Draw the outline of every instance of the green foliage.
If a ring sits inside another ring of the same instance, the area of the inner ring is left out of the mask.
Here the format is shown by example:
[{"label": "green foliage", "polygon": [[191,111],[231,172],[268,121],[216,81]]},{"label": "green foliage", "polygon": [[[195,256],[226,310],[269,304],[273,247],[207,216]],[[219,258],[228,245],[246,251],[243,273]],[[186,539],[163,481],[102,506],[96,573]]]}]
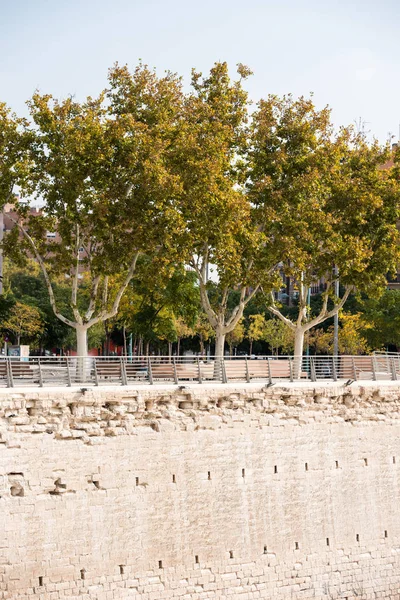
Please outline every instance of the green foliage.
[{"label": "green foliage", "polygon": [[[198,276],[203,308],[218,337],[223,336],[234,328],[252,294],[249,286],[254,280],[254,254],[262,242],[262,234],[253,224],[251,218],[251,206],[247,200],[243,187],[245,176],[244,164],[249,142],[248,134],[249,104],[247,94],[243,87],[243,81],[251,72],[241,64],[238,69],[239,79],[231,81],[226,63],[216,63],[207,76],[192,71],[192,87],[184,102],[182,125],[174,145],[176,171],[181,179],[180,209],[186,226],[177,240],[182,250],[182,257],[191,263]],[[235,289],[240,290],[237,304],[231,308],[229,298]]]},{"label": "green foliage", "polygon": [[[365,354],[369,353],[371,349],[366,338],[370,327],[364,322],[364,316],[360,313],[351,314],[342,313],[339,318],[338,345],[339,353],[352,355]],[[333,349],[334,327],[330,326],[326,331],[318,327],[310,333],[308,340],[310,347],[318,354],[333,354]]]},{"label": "green foliage", "polygon": [[34,307],[24,304],[20,302],[16,302],[12,308],[10,309],[8,317],[2,322],[2,328],[10,333],[15,339],[15,343],[20,344],[21,342],[21,338],[25,341],[34,341],[43,332],[44,324],[39,310]]},{"label": "green foliage", "polygon": [[293,352],[294,342],[294,337],[293,333],[282,321],[274,319],[270,319],[265,322],[265,325],[263,331],[263,338],[269,345],[271,349],[271,353],[274,354],[274,352],[289,353]]},{"label": "green foliage", "polygon": [[[0,102],[0,204],[10,199],[16,182],[27,197],[43,201],[43,213],[30,215],[28,205],[17,201],[18,226],[6,236],[3,247],[15,263],[9,277],[12,298],[25,305],[38,308],[46,327],[38,335],[43,345],[69,343],[66,326],[78,330],[94,328],[91,343],[98,345],[104,339],[103,321],[108,329],[119,327],[147,341],[175,341],[197,330],[203,352],[205,341],[211,337],[204,315],[215,332],[216,346],[221,353],[225,335],[238,340],[245,315],[249,342],[268,339],[273,347],[288,351],[295,333],[296,354],[300,353],[304,333],[338,313],[353,290],[376,299],[385,287],[387,273],[395,271],[400,258],[398,230],[400,151],[396,155],[393,170],[379,168],[388,159],[388,150],[345,127],[335,132],[328,107],[318,111],[311,98],[268,95],[251,114],[243,81],[252,73],[243,65],[238,65],[237,78],[230,78],[227,63],[217,61],[206,76],[193,70],[190,90],[184,94],[181,79],[169,71],[161,77],[142,63],[131,73],[126,66],[115,65],[109,72],[107,90],[80,103],[71,97],[60,101],[47,94],[35,93],[29,103],[31,122],[16,117]],[[364,307],[382,334],[364,330],[370,346],[399,342],[395,333],[389,331],[388,314],[396,314],[397,300],[385,294],[381,302],[369,300]],[[292,312],[274,304],[274,295],[288,276],[300,296]],[[326,286],[317,305],[307,308],[308,287],[322,280]],[[342,332],[359,331],[359,321],[342,321]],[[33,255],[41,269],[41,275],[27,272]],[[341,297],[335,297],[336,267],[340,270]],[[264,320],[266,308],[282,321]],[[291,333],[284,339],[281,321]],[[361,340],[344,346],[362,348]],[[57,232],[57,239],[47,236],[47,232]],[[195,273],[184,271],[190,263]],[[205,312],[199,317],[199,304]]]},{"label": "green foliage", "polygon": [[[73,346],[74,342],[69,331],[70,328],[63,323],[55,316],[50,303],[48,295],[47,288],[42,275],[39,274],[35,275],[23,270],[14,270],[9,274],[7,269],[4,276],[9,283],[9,293],[11,297],[23,303],[38,309],[44,324],[44,328],[38,338],[41,346],[47,349],[69,347]],[[54,292],[58,305],[63,312],[69,316],[68,305],[70,290],[66,287],[57,283],[53,285]]]},{"label": "green foliage", "polygon": [[394,290],[386,290],[379,299],[373,298],[365,299],[359,303],[359,308],[363,313],[362,318],[364,322],[364,334],[370,346],[374,349],[380,349],[392,345],[400,348],[400,291]]},{"label": "green foliage", "polygon": [[18,178],[23,175],[26,164],[27,152],[29,145],[30,137],[24,128],[26,121],[11,113],[5,104],[0,101],[0,209],[6,203],[10,201],[13,195],[14,186]]},{"label": "green foliage", "polygon": [[233,347],[237,346],[244,340],[246,332],[244,323],[244,319],[240,319],[233,330],[227,333],[226,340],[229,346],[230,350],[230,355],[232,355]]},{"label": "green foliage", "polygon": [[[89,328],[97,323],[116,315],[119,302],[134,272],[137,258],[142,252],[157,257],[159,272],[171,261],[172,247],[170,242],[181,226],[181,216],[174,206],[174,200],[180,190],[179,180],[171,171],[169,157],[182,95],[180,81],[171,75],[158,79],[154,73],[141,64],[131,76],[127,69],[116,66],[109,72],[109,90],[80,104],[71,98],[59,101],[48,95],[35,94],[28,104],[33,124],[27,131],[31,139],[28,167],[19,180],[23,193],[44,202],[43,214],[31,216],[24,204],[16,203],[23,240],[18,240],[15,231],[6,240],[5,249],[16,261],[21,253],[33,253],[42,268],[54,312],[61,321],[76,329]],[[71,288],[69,307],[73,317],[61,313],[54,296],[51,283],[59,275],[68,275]],[[57,231],[58,239],[48,239],[47,231]],[[81,290],[86,303],[79,298]]]},{"label": "green foliage", "polygon": [[[253,145],[250,155],[248,192],[250,199],[256,208],[257,219],[275,253],[280,257],[282,275],[293,278],[299,294],[298,313],[293,321],[284,317],[271,298],[270,310],[291,328],[301,334],[331,316],[341,308],[353,287],[372,295],[378,294],[385,288],[387,272],[394,272],[399,261],[399,233],[396,226],[399,215],[399,187],[395,173],[378,168],[388,159],[388,149],[380,147],[378,143],[368,144],[364,137],[355,134],[351,128],[335,131],[331,122],[329,109],[316,110],[312,99],[270,96],[265,100],[261,100],[255,113],[252,128]],[[320,313],[310,320],[307,308],[307,289],[322,278],[325,282],[324,300]],[[346,288],[342,300],[334,297],[335,265],[339,270],[340,282]],[[334,310],[328,310],[329,297],[334,301]],[[296,354],[303,350],[297,347]]]},{"label": "green foliage", "polygon": [[200,297],[195,274],[180,267],[170,270],[167,277],[162,270],[161,274],[154,271],[149,278],[148,258],[144,257],[139,264],[138,271],[133,284],[129,288],[122,302],[116,324],[124,325],[129,332],[141,337],[146,341],[154,341],[161,339],[172,342],[177,341],[178,337],[185,337],[178,335],[180,326],[190,328],[194,327],[200,308]]}]

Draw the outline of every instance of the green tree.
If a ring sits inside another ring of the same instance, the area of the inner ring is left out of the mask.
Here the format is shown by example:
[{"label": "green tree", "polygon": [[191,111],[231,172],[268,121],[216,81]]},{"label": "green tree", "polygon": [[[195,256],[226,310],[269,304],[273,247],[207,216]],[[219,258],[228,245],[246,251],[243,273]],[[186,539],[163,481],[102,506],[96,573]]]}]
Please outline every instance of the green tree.
[{"label": "green tree", "polygon": [[[399,211],[399,192],[395,174],[378,168],[388,157],[387,149],[380,147],[376,142],[369,144],[361,135],[355,135],[350,128],[335,132],[331,123],[329,109],[317,110],[311,99],[271,96],[260,102],[254,117],[253,138],[249,175],[249,197],[256,208],[260,227],[266,232],[281,259],[281,274],[293,280],[299,296],[297,317],[292,320],[283,314],[271,294],[268,309],[294,332],[297,370],[300,370],[305,332],[334,315],[343,307],[351,291],[355,288],[372,296],[380,293],[386,284],[385,276],[388,271],[395,271],[399,256],[399,234],[396,227]],[[310,318],[307,308],[308,287],[321,280],[326,283],[320,313]],[[341,298],[334,296],[335,282],[338,277],[334,266],[338,268],[344,293]]]},{"label": "green tree", "polygon": [[192,337],[194,333],[193,327],[189,326],[182,317],[178,316],[175,321],[175,327],[177,339],[177,352],[178,357],[180,354],[180,341],[185,338]]},{"label": "green tree", "polygon": [[2,244],[3,240],[4,220],[3,209],[5,204],[11,201],[14,196],[14,191],[16,182],[23,172],[26,165],[27,151],[30,136],[27,133],[25,128],[26,122],[10,112],[8,108],[5,104],[0,102],[0,293],[3,293],[3,251]]},{"label": "green tree", "polygon": [[244,340],[246,331],[244,323],[244,319],[242,317],[238,322],[233,330],[227,333],[226,338],[227,344],[228,342],[230,355],[231,357],[233,353],[233,348],[240,344]]},{"label": "green tree", "polygon": [[124,325],[128,331],[143,339],[148,347],[149,343],[156,343],[158,339],[164,340],[170,345],[178,340],[179,319],[184,323],[185,327],[192,328],[196,321],[200,307],[199,291],[196,282],[196,277],[193,272],[185,270],[183,266],[172,266],[166,274],[155,269],[149,274],[147,259],[143,258],[140,262],[134,284],[129,288],[118,315],[117,323]]},{"label": "green tree", "polygon": [[214,337],[214,330],[211,325],[207,316],[204,312],[200,312],[194,327],[194,332],[199,338],[200,349],[200,353],[203,357],[205,354],[205,343]]},{"label": "green tree", "polygon": [[[180,240],[183,258],[190,262],[198,277],[202,306],[215,332],[215,356],[223,356],[225,336],[234,329],[243,315],[244,308],[258,290],[258,283],[253,288],[254,251],[261,243],[262,234],[253,225],[251,219],[251,207],[244,194],[243,185],[244,180],[243,161],[247,151],[248,97],[241,83],[251,72],[242,65],[237,66],[239,77],[235,82],[229,78],[227,63],[216,63],[206,78],[196,72],[192,72],[192,89],[185,99],[183,125],[174,145],[177,171],[181,181],[180,205],[185,224]],[[228,301],[234,290],[239,292],[237,303],[232,307]]]},{"label": "green tree", "polygon": [[364,334],[370,346],[375,349],[380,349],[392,345],[400,348],[400,291],[387,289],[379,298],[370,298],[362,300],[357,306],[362,315],[362,318],[365,324]]},{"label": "green tree", "polygon": [[21,342],[21,338],[28,340],[33,340],[39,336],[43,332],[44,324],[40,314],[39,310],[34,307],[24,304],[18,301],[11,309],[7,319],[2,322],[2,328],[10,333],[15,339],[18,346]]},{"label": "green tree", "polygon": [[294,338],[293,332],[281,321],[274,319],[270,319],[266,321],[263,332],[263,338],[270,346],[272,354],[274,354],[274,349],[278,355],[280,349],[284,353],[293,352]]},{"label": "green tree", "polygon": [[[120,301],[135,272],[138,257],[144,252],[149,256],[157,256],[159,271],[170,259],[170,245],[180,218],[172,203],[179,190],[176,178],[168,170],[168,155],[179,105],[180,82],[170,74],[160,79],[145,66],[139,66],[131,77],[127,69],[116,67],[110,71],[108,92],[79,103],[70,98],[60,102],[47,95],[35,94],[29,104],[33,125],[30,132],[34,139],[30,147],[31,167],[19,181],[25,194],[40,198],[44,205],[42,214],[30,218],[21,202],[16,207],[20,215],[18,226],[24,237],[18,247],[35,256],[41,267],[54,313],[61,321],[76,331],[78,355],[87,355],[87,333],[89,328],[116,315]],[[57,304],[52,281],[59,274],[69,276],[71,317],[62,313]],[[7,237],[7,250],[14,255],[17,232]],[[61,237],[55,241],[47,236],[45,232],[56,232]]]},{"label": "green tree", "polygon": [[[49,300],[47,287],[43,277],[38,271],[39,267],[34,261],[29,261],[27,270],[12,267],[6,262],[5,275],[5,284],[7,288],[7,295],[18,301],[38,309],[44,322],[44,328],[38,339],[40,344],[41,348],[51,349],[55,347],[62,348],[73,345],[74,341],[70,334],[71,329],[63,323],[55,316]],[[68,303],[70,295],[70,291],[68,287],[62,286],[59,281],[53,281],[53,286],[54,294],[57,300],[57,304],[65,315],[69,315],[68,310]]]},{"label": "green tree", "polygon": [[[339,353],[352,355],[365,354],[369,353],[371,349],[366,338],[366,332],[372,325],[367,326],[361,313],[341,313],[339,318],[338,345]],[[332,354],[333,348],[334,327],[330,326],[325,330],[317,328],[310,332],[309,341],[310,346],[313,347],[316,353],[328,354]]]},{"label": "green tree", "polygon": [[252,354],[253,342],[256,341],[264,340],[266,322],[265,315],[256,313],[249,316],[249,325],[247,329],[247,337],[250,342],[250,346],[249,353]]}]

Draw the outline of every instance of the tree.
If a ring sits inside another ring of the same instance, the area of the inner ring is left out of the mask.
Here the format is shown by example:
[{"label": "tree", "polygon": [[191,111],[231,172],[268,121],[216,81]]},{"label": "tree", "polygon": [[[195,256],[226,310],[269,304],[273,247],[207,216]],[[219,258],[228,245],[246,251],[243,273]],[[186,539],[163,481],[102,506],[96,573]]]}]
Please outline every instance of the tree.
[{"label": "tree", "polygon": [[44,326],[39,310],[34,307],[24,304],[18,301],[11,309],[8,318],[2,322],[2,328],[9,332],[15,337],[17,345],[20,345],[21,338],[23,338],[31,340],[37,337],[43,332]]},{"label": "tree", "polygon": [[[243,191],[244,174],[243,162],[247,149],[248,99],[241,82],[251,73],[243,64],[238,66],[239,79],[235,82],[230,80],[226,63],[216,63],[207,78],[193,71],[192,76],[192,91],[185,99],[183,125],[179,136],[175,141],[176,168],[182,183],[180,199],[181,210],[186,226],[180,238],[183,257],[190,262],[198,277],[202,306],[215,332],[215,356],[223,356],[225,336],[234,329],[243,315],[244,308],[258,290],[258,283],[254,283],[254,251],[261,245],[262,234],[254,225],[251,218],[251,207]],[[229,297],[235,289],[239,291],[238,301],[233,307],[229,307]]]},{"label": "tree", "polygon": [[[29,136],[24,128],[26,122],[10,112],[6,105],[0,102],[0,245],[2,244],[4,224],[3,211],[4,205],[9,202],[14,196],[15,183],[23,170],[25,164],[26,152],[29,142]],[[3,248],[0,246],[0,293],[3,293]]]},{"label": "tree", "polygon": [[[378,294],[386,284],[385,276],[388,271],[395,271],[399,256],[399,234],[396,228],[399,211],[399,194],[395,174],[378,169],[388,158],[387,149],[381,147],[375,142],[369,145],[362,135],[355,135],[350,128],[334,132],[330,119],[330,109],[316,110],[311,99],[271,96],[260,102],[254,117],[252,146],[248,186],[250,198],[256,209],[261,229],[266,231],[281,258],[281,276],[292,278],[298,291],[298,316],[293,320],[284,315],[275,302],[274,293],[270,294],[269,310],[294,332],[297,376],[300,371],[305,332],[336,314],[344,305],[353,288],[373,295]],[[310,318],[307,306],[308,290],[312,283],[324,281],[323,302],[319,314]],[[342,298],[336,297],[334,292],[337,275],[337,266],[344,291]]]},{"label": "tree", "polygon": [[[143,253],[158,260],[158,268],[161,272],[170,259],[171,241],[180,218],[172,203],[179,190],[176,177],[169,172],[168,157],[180,95],[180,84],[176,77],[169,74],[160,79],[144,66],[139,66],[131,77],[127,69],[116,66],[109,74],[109,91],[95,99],[89,98],[83,104],[72,100],[57,101],[49,95],[35,94],[29,104],[34,126],[30,131],[33,141],[30,148],[31,167],[19,181],[25,194],[40,198],[44,205],[42,214],[32,217],[20,202],[16,207],[21,217],[17,224],[24,237],[19,245],[25,252],[33,254],[42,269],[54,315],[76,332],[78,356],[87,356],[87,329],[116,315],[120,301],[134,275],[138,258]],[[71,317],[60,311],[53,289],[54,278],[61,274],[69,277]],[[6,240],[9,252],[14,254],[17,231]],[[49,238],[46,232],[57,232],[58,239]]]},{"label": "tree", "polygon": [[133,286],[129,286],[127,294],[121,305],[117,321],[137,336],[144,339],[146,343],[155,342],[159,339],[166,340],[172,353],[172,343],[177,341],[179,336],[180,322],[182,322],[182,327],[192,328],[196,321],[200,307],[199,291],[196,282],[196,277],[194,273],[185,269],[182,265],[170,265],[168,271],[159,272],[157,268],[150,269],[147,258],[143,256],[139,263],[138,271]]},{"label": "tree", "polygon": [[[365,336],[365,332],[371,325],[366,325],[362,313],[341,313],[339,319],[340,326],[338,333],[338,348],[340,353],[352,355],[365,354],[369,353],[371,349]],[[314,329],[309,338],[309,343],[317,353],[332,354],[333,350],[333,345],[334,327],[330,326],[327,330],[319,329]]]},{"label": "tree", "polygon": [[[371,352],[371,349],[365,337],[365,330],[369,327],[364,323],[361,313],[351,314],[341,313],[339,320],[341,326],[339,330],[338,340],[339,344],[339,353],[344,354],[354,355],[361,354],[367,354]],[[332,328],[332,339],[333,337],[333,326]]]},{"label": "tree", "polygon": [[273,355],[275,349],[278,355],[280,349],[283,353],[293,352],[293,347],[294,337],[293,333],[282,321],[274,319],[270,319],[265,322],[263,333],[263,338],[270,346]]},{"label": "tree", "polygon": [[400,292],[397,290],[385,290],[381,297],[365,299],[359,303],[359,308],[362,314],[362,319],[366,326],[363,333],[368,341],[369,345],[375,349],[380,349],[392,345],[400,348]]},{"label": "tree", "polygon": [[[5,295],[12,297],[14,301],[19,301],[30,306],[36,307],[39,311],[44,324],[44,328],[38,339],[41,349],[51,349],[55,347],[62,348],[73,345],[74,341],[69,334],[71,329],[59,320],[54,314],[49,299],[46,284],[41,274],[39,265],[32,260],[30,260],[25,270],[6,262],[4,274]],[[68,316],[73,316],[68,311],[68,304],[70,293],[69,289],[58,280],[53,282],[53,289],[59,308]]]},{"label": "tree", "polygon": [[250,346],[249,353],[252,354],[253,342],[255,341],[264,340],[266,322],[264,314],[254,314],[249,316],[250,323],[247,330],[247,337],[250,342]]},{"label": "tree", "polygon": [[205,343],[214,337],[214,331],[208,319],[206,314],[204,312],[200,312],[194,327],[194,333],[198,335],[199,339],[200,348],[200,352],[201,356],[205,356]]},{"label": "tree", "polygon": [[239,345],[243,340],[245,336],[245,330],[244,321],[242,317],[238,322],[233,330],[227,333],[226,338],[227,344],[228,342],[230,355],[231,357],[233,353],[233,347]]},{"label": "tree", "polygon": [[182,338],[186,338],[194,336],[194,329],[187,324],[182,317],[178,316],[175,321],[175,327],[177,339],[177,348],[176,352],[179,357],[180,353],[180,342]]}]

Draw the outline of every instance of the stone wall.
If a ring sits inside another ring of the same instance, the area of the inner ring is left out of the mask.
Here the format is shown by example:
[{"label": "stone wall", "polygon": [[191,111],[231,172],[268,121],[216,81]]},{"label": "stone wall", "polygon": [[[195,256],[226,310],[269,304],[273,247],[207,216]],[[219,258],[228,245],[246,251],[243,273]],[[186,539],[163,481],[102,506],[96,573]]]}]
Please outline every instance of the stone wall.
[{"label": "stone wall", "polygon": [[399,506],[400,462],[400,388],[396,385],[360,387],[289,385],[285,387],[263,387],[254,383],[222,386],[111,388],[80,390],[1,390],[0,398],[0,596],[2,600],[120,599],[153,600],[176,598],[195,600],[214,599],[370,599],[400,599],[400,529]]}]

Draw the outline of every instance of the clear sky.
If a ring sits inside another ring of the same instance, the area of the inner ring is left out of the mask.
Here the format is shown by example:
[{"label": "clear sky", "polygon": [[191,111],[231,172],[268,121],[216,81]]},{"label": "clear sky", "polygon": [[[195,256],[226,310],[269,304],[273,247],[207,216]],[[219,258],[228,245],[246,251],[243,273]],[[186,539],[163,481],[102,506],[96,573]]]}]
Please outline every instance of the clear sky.
[{"label": "clear sky", "polygon": [[233,71],[237,62],[247,64],[255,73],[247,85],[252,98],[256,100],[270,93],[299,95],[314,92],[317,106],[331,105],[335,124],[347,124],[361,118],[368,123],[364,127],[384,143],[390,132],[398,139],[400,118],[399,40],[400,4],[399,0],[280,0],[111,0],[0,0],[0,101],[4,101],[19,113],[26,112],[24,102],[37,89],[61,98],[73,93],[79,100],[88,95],[96,95],[106,84],[107,69],[116,61],[135,66],[140,58],[161,73],[165,69],[176,71],[189,81],[191,67],[206,72],[215,60],[227,60]]}]

